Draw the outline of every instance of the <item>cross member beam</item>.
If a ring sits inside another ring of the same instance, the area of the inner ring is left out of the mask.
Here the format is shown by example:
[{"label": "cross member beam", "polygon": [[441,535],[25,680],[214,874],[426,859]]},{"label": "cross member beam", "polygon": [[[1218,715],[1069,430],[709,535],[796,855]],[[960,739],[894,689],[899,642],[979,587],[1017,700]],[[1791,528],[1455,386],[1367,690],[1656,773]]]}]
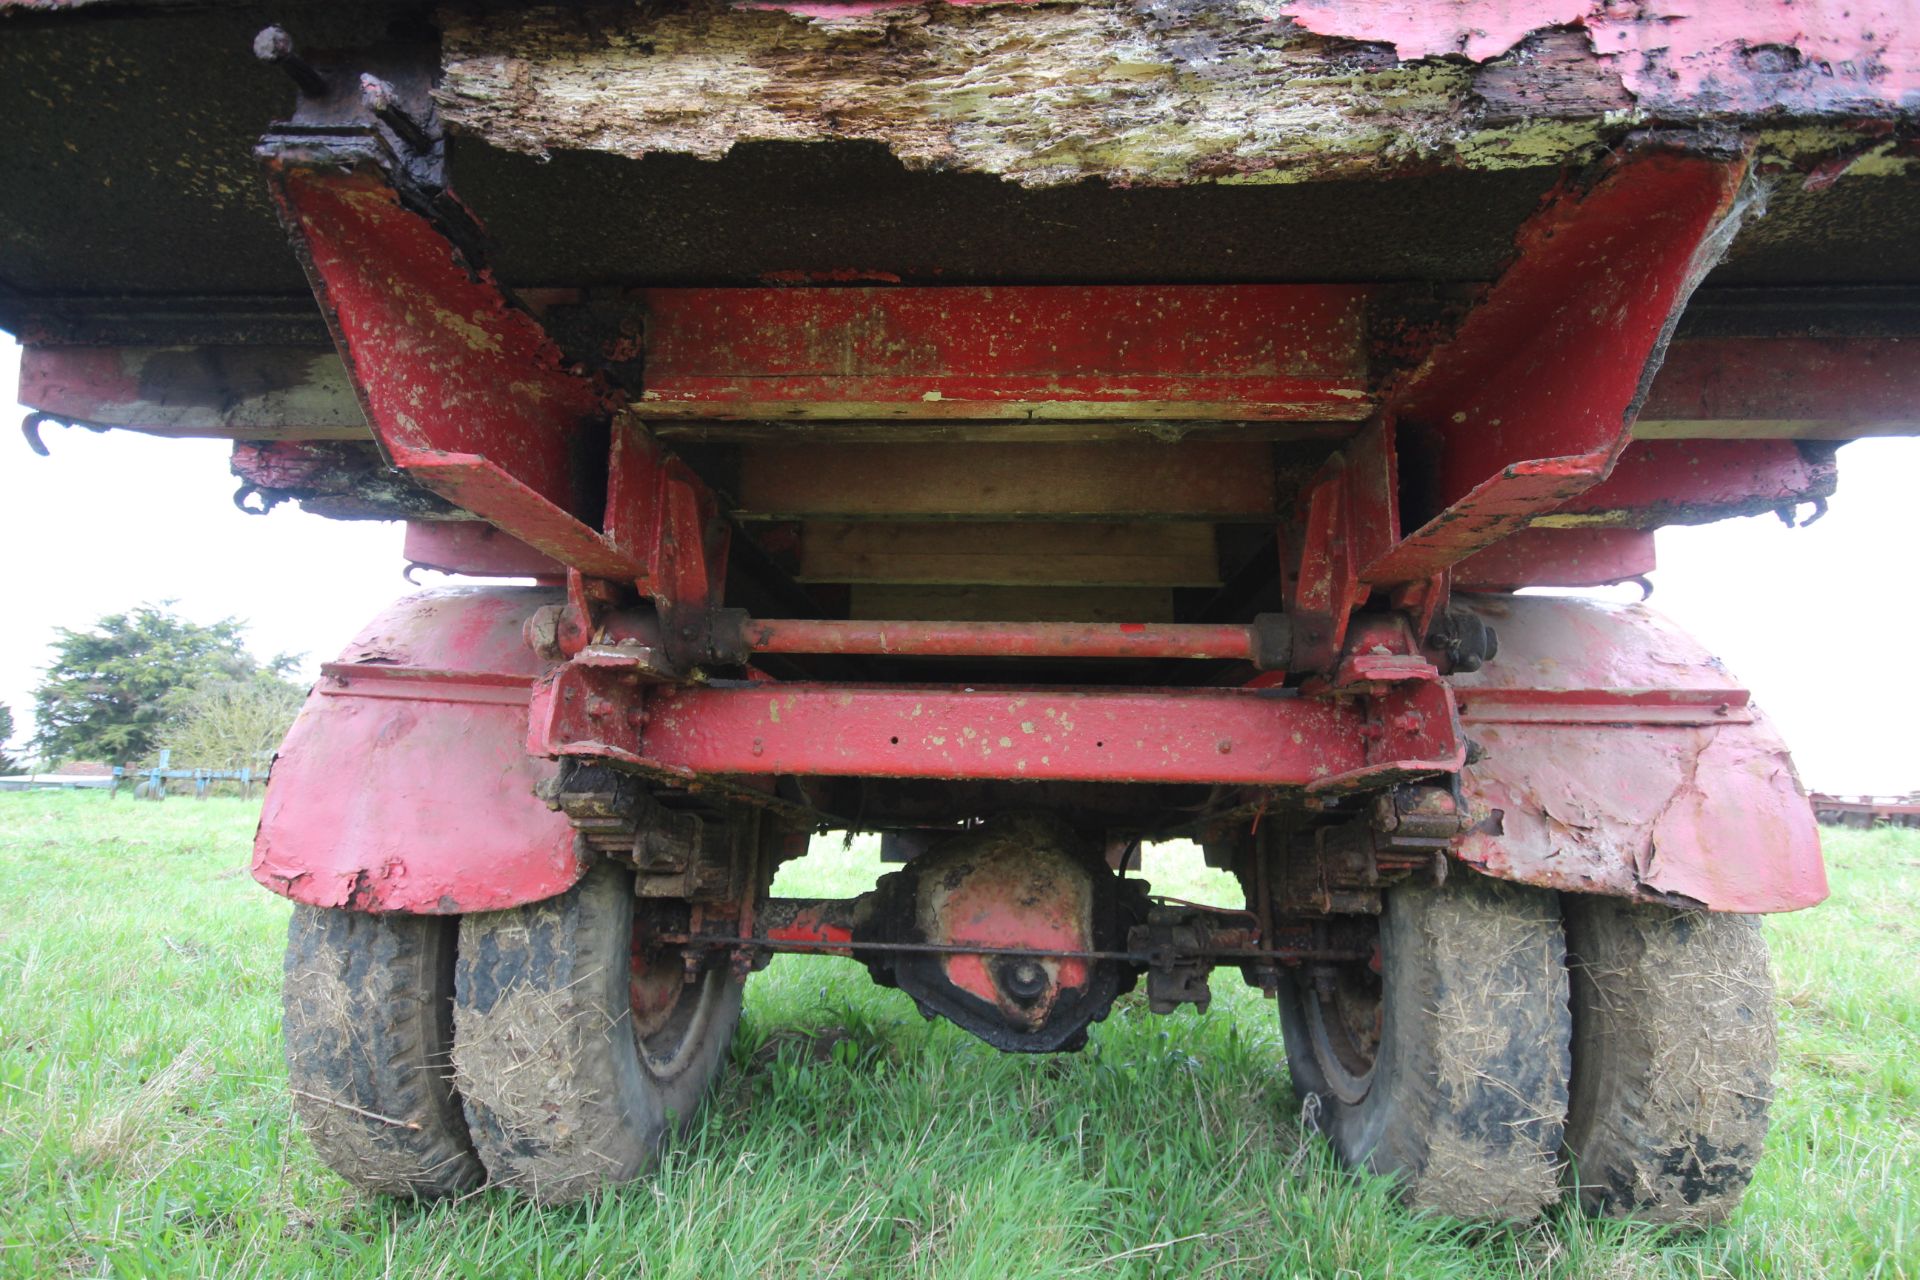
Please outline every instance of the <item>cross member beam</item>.
[{"label": "cross member beam", "polygon": [[767,775],[1210,784],[1298,788],[1319,794],[1369,789],[1462,768],[1466,749],[1452,697],[1442,681],[1416,679],[1359,687],[1347,696],[1299,697],[1291,690],[978,688],[754,682],[648,687],[633,672],[575,662],[535,687],[528,750],[534,755],[608,759],[680,783],[703,777]]}]

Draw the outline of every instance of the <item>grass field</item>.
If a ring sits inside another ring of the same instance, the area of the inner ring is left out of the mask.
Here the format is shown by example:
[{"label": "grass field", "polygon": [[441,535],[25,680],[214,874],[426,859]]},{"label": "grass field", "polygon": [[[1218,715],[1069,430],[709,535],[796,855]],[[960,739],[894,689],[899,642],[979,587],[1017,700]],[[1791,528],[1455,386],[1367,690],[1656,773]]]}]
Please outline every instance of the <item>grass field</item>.
[{"label": "grass field", "polygon": [[[923,1023],[905,996],[873,987],[849,960],[784,957],[752,981],[734,1065],[693,1131],[670,1148],[659,1173],[589,1206],[543,1211],[495,1191],[424,1209],[358,1198],[320,1166],[290,1119],[280,1054],[278,984],[287,905],[254,886],[243,870],[257,807],[235,799],[146,805],[94,794],[0,794],[0,1275],[847,1276],[1274,1276],[1357,1277],[1920,1276],[1920,833],[1836,833],[1829,842],[1835,898],[1821,909],[1768,923],[1781,996],[1783,1062],[1773,1138],[1745,1207],[1730,1228],[1692,1237],[1559,1214],[1528,1230],[1469,1228],[1401,1211],[1380,1184],[1339,1171],[1299,1128],[1273,1010],[1222,970],[1210,1014],[1154,1018],[1129,995],[1076,1057],[1003,1057],[948,1026]],[[878,869],[865,848],[834,844],[785,874],[784,892],[857,891]],[[1192,895],[1219,888],[1197,864],[1164,855],[1146,867],[1158,887]]]}]

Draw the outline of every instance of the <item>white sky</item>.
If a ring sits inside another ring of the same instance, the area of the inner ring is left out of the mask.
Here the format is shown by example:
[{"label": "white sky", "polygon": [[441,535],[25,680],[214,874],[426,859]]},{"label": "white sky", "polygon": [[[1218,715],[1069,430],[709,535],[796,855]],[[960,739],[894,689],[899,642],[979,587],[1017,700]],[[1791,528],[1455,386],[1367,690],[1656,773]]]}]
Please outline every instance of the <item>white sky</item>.
[{"label": "white sky", "polygon": [[[265,517],[245,516],[232,507],[227,442],[154,439],[125,431],[101,434],[49,426],[41,432],[52,456],[35,457],[17,434],[20,411],[0,427],[0,494],[8,606],[0,614],[0,700],[13,708],[21,743],[31,722],[31,690],[47,661],[56,626],[83,629],[103,614],[170,597],[181,614],[205,624],[232,615],[249,621],[256,653],[303,652],[309,675],[390,600],[405,592],[399,524],[333,522],[285,507]],[[1920,678],[1901,657],[1920,632],[1920,594],[1915,581],[1920,511],[1920,439],[1859,441],[1842,449],[1840,489],[1828,515],[1810,528],[1789,530],[1771,516],[1660,531],[1653,604],[1693,633],[1748,684],[1792,746],[1809,787],[1833,792],[1902,792],[1920,787]],[[0,395],[15,387],[18,348],[0,334]]]}]

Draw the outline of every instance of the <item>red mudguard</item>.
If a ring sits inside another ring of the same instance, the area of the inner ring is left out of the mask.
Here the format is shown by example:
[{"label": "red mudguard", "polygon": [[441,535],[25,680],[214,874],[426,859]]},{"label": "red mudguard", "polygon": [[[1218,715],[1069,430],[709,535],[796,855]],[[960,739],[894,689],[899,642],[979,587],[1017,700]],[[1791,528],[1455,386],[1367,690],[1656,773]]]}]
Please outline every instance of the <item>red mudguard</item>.
[{"label": "red mudguard", "polygon": [[555,762],[527,756],[528,700],[532,683],[546,668],[522,639],[522,625],[535,607],[560,600],[560,592],[540,588],[472,587],[425,592],[401,599],[375,620],[320,677],[275,761],[254,850],[252,874],[266,888],[302,903],[377,912],[458,913],[492,910],[550,897],[571,887],[585,870],[566,816],[547,807],[534,790],[556,772]]},{"label": "red mudguard", "polygon": [[1480,749],[1462,779],[1478,825],[1455,850],[1462,859],[1496,877],[1563,890],[1597,893],[1733,912],[1778,912],[1815,905],[1828,895],[1816,821],[1786,749],[1736,681],[1698,644],[1650,609],[1549,596],[1461,598],[1498,630],[1499,655],[1482,670],[1452,678],[1469,741]]}]

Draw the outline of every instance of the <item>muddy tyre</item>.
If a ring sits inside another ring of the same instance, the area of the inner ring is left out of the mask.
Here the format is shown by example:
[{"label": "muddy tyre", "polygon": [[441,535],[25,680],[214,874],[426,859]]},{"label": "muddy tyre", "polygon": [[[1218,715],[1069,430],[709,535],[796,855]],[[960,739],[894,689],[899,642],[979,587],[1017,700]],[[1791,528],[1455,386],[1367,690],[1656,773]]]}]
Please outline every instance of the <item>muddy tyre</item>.
[{"label": "muddy tyre", "polygon": [[283,983],[283,1033],[294,1108],[321,1160],[358,1188],[386,1195],[429,1198],[459,1194],[485,1179],[451,1083],[452,1000],[457,921],[449,917],[377,915],[296,904],[289,928]]},{"label": "muddy tyre", "polygon": [[1314,974],[1303,970],[1281,989],[1281,1012],[1289,1069],[1310,1121],[1320,1129],[1344,1164],[1397,1178],[1408,1205],[1467,1219],[1525,1221],[1559,1197],[1559,1162],[1568,1098],[1570,1026],[1564,941],[1557,903],[1549,893],[1459,873],[1445,887],[1404,886],[1388,891],[1380,927],[1380,968],[1356,964]]},{"label": "muddy tyre", "polygon": [[1776,1055],[1774,996],[1764,940],[1754,917],[1671,910],[1602,897],[1568,895],[1564,900],[1574,1024],[1572,1089],[1567,1133],[1568,1179],[1588,1213],[1672,1224],[1706,1225],[1722,1221],[1739,1205],[1766,1138]]},{"label": "muddy tyre", "polygon": [[649,1170],[672,1123],[689,1121],[727,1053],[740,1014],[742,985],[723,969],[706,971],[694,984],[684,983],[678,952],[647,954],[635,944],[635,900],[631,872],[603,862],[567,893],[525,907],[463,918],[455,998],[455,1067],[474,1143],[492,1180],[548,1203],[568,1203]]}]

